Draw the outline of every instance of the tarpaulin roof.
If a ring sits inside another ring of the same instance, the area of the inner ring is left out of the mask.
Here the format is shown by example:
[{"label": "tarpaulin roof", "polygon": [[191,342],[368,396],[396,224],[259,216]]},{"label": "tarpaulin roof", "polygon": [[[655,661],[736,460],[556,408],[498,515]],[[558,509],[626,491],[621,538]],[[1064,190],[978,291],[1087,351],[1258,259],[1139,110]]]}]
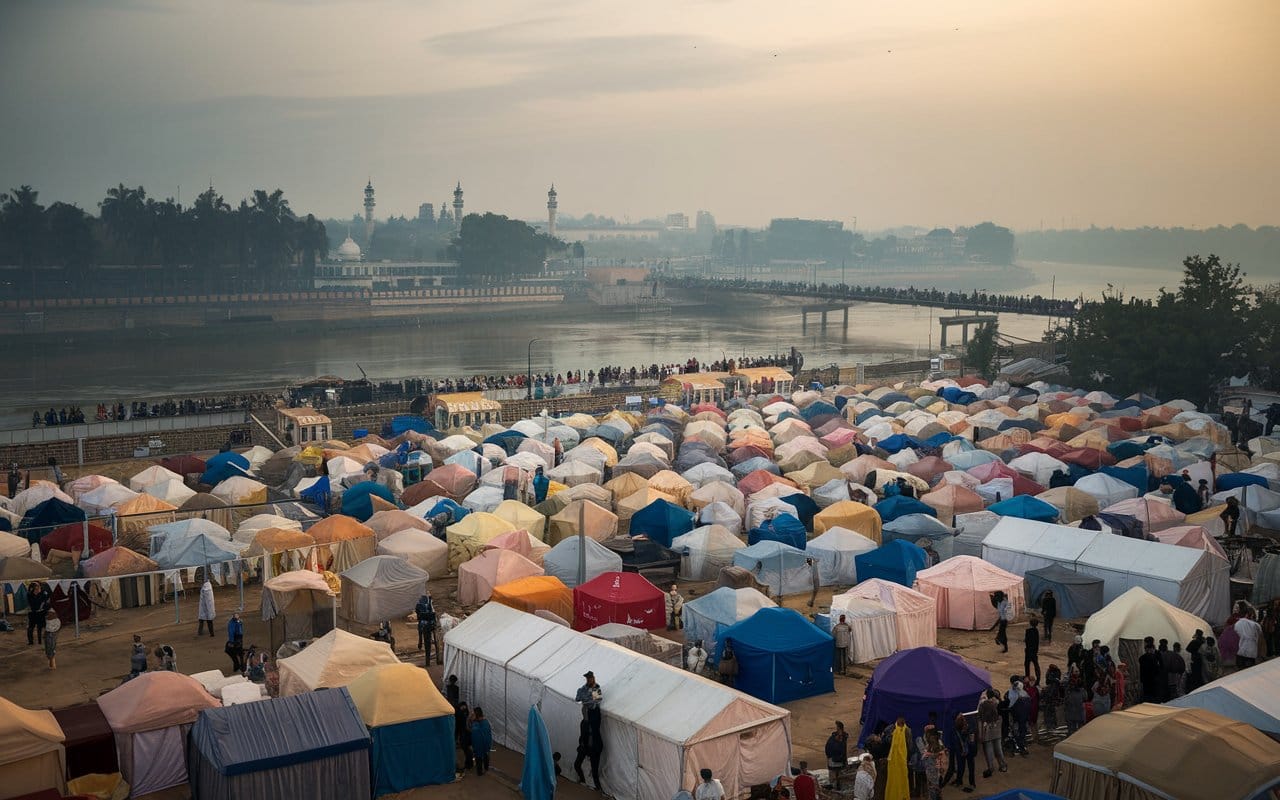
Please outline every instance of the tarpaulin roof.
[{"label": "tarpaulin roof", "polygon": [[1273,658],[1249,668],[1237,671],[1202,686],[1187,694],[1169,701],[1168,705],[1186,708],[1196,707],[1212,711],[1225,717],[1248,724],[1273,737],[1280,736],[1280,694],[1275,690],[1280,684],[1280,659]]},{"label": "tarpaulin roof", "polygon": [[859,738],[860,745],[882,723],[892,724],[898,716],[903,716],[911,728],[919,730],[927,723],[929,712],[938,712],[938,719],[954,719],[957,713],[967,713],[976,708],[979,697],[992,684],[989,671],[971,665],[958,655],[936,647],[918,647],[901,651],[880,662],[869,681],[864,712],[864,723]]},{"label": "tarpaulin roof", "polygon": [[281,696],[301,694],[315,689],[345,686],[371,668],[380,664],[400,663],[388,644],[350,633],[340,629],[334,629],[312,642],[308,647],[296,654],[278,661]]},{"label": "tarpaulin roof", "polygon": [[766,606],[750,617],[724,630],[717,645],[717,659],[722,655],[725,642],[731,642],[738,662],[739,671],[734,685],[736,689],[769,702],[784,702],[834,691],[834,680],[832,671],[833,639],[794,609]]},{"label": "tarpaulin roof", "polygon": [[887,580],[909,587],[913,585],[917,571],[926,567],[929,561],[927,554],[919,545],[900,539],[895,539],[874,550],[859,554],[854,558],[857,577],[861,580],[876,578]]},{"label": "tarpaulin roof", "polygon": [[115,733],[136,733],[192,723],[202,710],[218,707],[219,703],[200,683],[188,675],[166,671],[144,672],[98,698],[97,704]]},{"label": "tarpaulin roof", "polygon": [[368,733],[348,692],[341,688],[330,691],[309,693],[213,709],[199,716],[190,734],[191,745],[223,776],[238,775],[295,765],[349,752],[368,749],[370,745]]},{"label": "tarpaulin roof", "polygon": [[376,665],[346,686],[364,723],[371,728],[398,724],[414,720],[448,715],[452,717],[454,709],[436,687],[429,674],[418,666],[404,663]]},{"label": "tarpaulin roof", "polygon": [[601,624],[616,622],[647,629],[662,628],[666,622],[664,593],[645,578],[636,573],[624,572],[608,572],[574,588],[574,629],[585,630]]}]

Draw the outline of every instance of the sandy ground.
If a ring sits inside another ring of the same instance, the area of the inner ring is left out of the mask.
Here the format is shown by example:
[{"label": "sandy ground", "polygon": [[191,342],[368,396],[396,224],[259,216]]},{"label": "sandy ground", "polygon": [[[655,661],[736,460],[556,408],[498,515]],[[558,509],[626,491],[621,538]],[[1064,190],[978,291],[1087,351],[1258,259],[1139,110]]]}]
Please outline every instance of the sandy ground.
[{"label": "sandy ground", "polygon": [[[119,685],[128,672],[131,637],[140,633],[151,652],[158,643],[174,646],[181,672],[190,674],[212,669],[230,670],[230,661],[223,651],[225,621],[232,611],[241,610],[246,630],[245,643],[267,646],[269,636],[260,616],[260,587],[252,585],[245,587],[243,610],[236,586],[216,588],[219,636],[195,636],[196,593],[190,588],[178,599],[181,622],[177,624],[171,596],[163,605],[116,611],[97,609],[91,619],[82,622],[79,638],[70,624],[59,635],[57,671],[49,671],[42,648],[25,644],[25,614],[7,618],[17,631],[0,635],[0,681],[6,698],[30,708],[56,708],[88,701]],[[823,747],[835,720],[841,720],[856,737],[863,694],[875,663],[851,666],[848,676],[836,676],[835,693],[785,704],[792,713],[793,759],[807,759],[814,767],[824,764]],[[1010,653],[1001,654],[990,632],[939,630],[939,645],[990,671],[993,682],[1000,690],[1007,688],[1009,675],[1021,671],[1023,622],[1009,627]],[[468,773],[456,784],[408,792],[403,797],[458,798],[518,797],[521,756],[497,749],[492,773],[481,778]],[[1061,731],[1041,745],[1031,745],[1029,757],[1009,759],[1010,772],[978,780],[978,790],[970,795],[953,788],[944,789],[944,797],[982,797],[1016,787],[1048,790],[1053,744],[1061,738]],[[103,474],[124,482],[153,461],[131,459],[66,470],[68,480],[83,474]],[[398,656],[406,662],[421,664],[422,652],[414,650],[416,631],[411,620],[394,622]],[[1053,663],[1063,664],[1072,632],[1060,621],[1052,644],[1042,644],[1040,662],[1043,670]],[[456,606],[456,579],[450,577],[431,582],[438,610],[461,615],[470,610]],[[571,781],[562,780],[558,795],[571,799],[599,795]],[[681,583],[681,590],[688,600],[712,590],[712,583]],[[783,604],[808,614],[807,596],[785,598]],[[818,597],[818,610],[824,610],[833,592],[825,589]],[[438,685],[442,683],[441,668],[433,663],[428,670]],[[164,798],[188,797],[185,789],[161,793]],[[682,642],[681,632],[657,632]],[[373,628],[356,626],[351,631],[367,635]],[[571,771],[571,756],[567,754],[565,767]]]}]

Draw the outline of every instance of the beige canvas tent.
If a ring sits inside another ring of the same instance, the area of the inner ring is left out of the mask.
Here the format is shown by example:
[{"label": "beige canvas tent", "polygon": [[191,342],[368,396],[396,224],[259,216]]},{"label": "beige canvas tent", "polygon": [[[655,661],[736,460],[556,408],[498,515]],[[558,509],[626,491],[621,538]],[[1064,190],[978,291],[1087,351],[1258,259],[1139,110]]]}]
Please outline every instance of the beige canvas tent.
[{"label": "beige canvas tent", "polygon": [[299,653],[278,661],[280,696],[290,696],[321,688],[332,688],[346,686],[374,666],[400,663],[388,644],[336,629],[316,640]]},{"label": "beige canvas tent", "polygon": [[493,515],[510,523],[517,529],[523,529],[540,541],[545,540],[546,517],[524,504],[514,500],[505,500],[493,511]]},{"label": "beige canvas tent", "polygon": [[442,576],[448,573],[448,545],[430,533],[410,529],[400,531],[385,538],[378,545],[377,554],[394,556],[404,560],[432,576]]},{"label": "beige canvas tent", "polygon": [[521,578],[544,574],[542,568],[523,556],[511,550],[491,549],[458,566],[458,600],[463,605],[479,605],[489,600],[495,587]]},{"label": "beige canvas tent", "polygon": [[1160,800],[1201,798],[1217,800],[1249,800],[1271,796],[1280,784],[1280,744],[1248,725],[1199,708],[1180,708],[1151,704],[1144,704],[1098,717],[1055,747],[1051,791],[1076,800]]},{"label": "beige canvas tent", "polygon": [[568,537],[578,535],[580,522],[584,525],[583,530],[586,536],[599,541],[603,541],[613,536],[618,530],[618,516],[597,504],[587,500],[575,500],[551,518],[547,542],[553,546]]},{"label": "beige canvas tent", "polygon": [[365,624],[374,624],[404,616],[413,611],[418,599],[426,590],[430,575],[405,560],[389,555],[379,555],[365,560],[341,573],[341,592],[340,613],[346,619]]},{"label": "beige canvas tent", "polygon": [[67,794],[66,777],[65,736],[59,723],[49,711],[27,710],[0,696],[0,797],[9,798],[53,788],[61,795]]}]

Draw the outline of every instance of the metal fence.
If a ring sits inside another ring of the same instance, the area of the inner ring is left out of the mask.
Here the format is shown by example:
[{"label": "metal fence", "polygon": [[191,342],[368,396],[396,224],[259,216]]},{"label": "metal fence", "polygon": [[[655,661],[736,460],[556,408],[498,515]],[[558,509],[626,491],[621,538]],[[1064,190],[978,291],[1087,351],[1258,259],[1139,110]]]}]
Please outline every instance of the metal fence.
[{"label": "metal fence", "polygon": [[[160,417],[18,429],[0,430],[0,445],[23,445],[127,435],[161,435],[166,432],[245,424],[248,420],[248,412],[241,410],[223,412]],[[150,446],[159,450],[165,447],[162,443]]]}]

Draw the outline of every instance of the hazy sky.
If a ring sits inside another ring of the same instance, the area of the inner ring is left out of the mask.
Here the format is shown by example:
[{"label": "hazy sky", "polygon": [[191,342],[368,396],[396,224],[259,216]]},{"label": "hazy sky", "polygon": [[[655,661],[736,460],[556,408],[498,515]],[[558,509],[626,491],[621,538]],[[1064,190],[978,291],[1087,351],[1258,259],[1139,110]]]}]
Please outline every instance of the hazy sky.
[{"label": "hazy sky", "polygon": [[762,224],[775,215],[837,218],[867,229],[899,224],[952,225],[990,219],[1019,228],[1067,225],[1280,224],[1280,3],[1275,0],[1077,0],[1073,2],[805,0],[523,0],[362,0],[358,2],[203,0],[0,0],[0,188],[32,183],[46,202],[67,198],[93,209],[107,187],[121,181],[188,201],[210,180],[233,200],[255,187],[283,188],[296,210],[343,217],[359,211],[364,180],[373,177],[379,214],[415,214],[419,202],[442,203],[460,178],[470,209],[541,218],[548,184],[557,183],[562,213],[639,217],[708,208],[724,223]]}]

